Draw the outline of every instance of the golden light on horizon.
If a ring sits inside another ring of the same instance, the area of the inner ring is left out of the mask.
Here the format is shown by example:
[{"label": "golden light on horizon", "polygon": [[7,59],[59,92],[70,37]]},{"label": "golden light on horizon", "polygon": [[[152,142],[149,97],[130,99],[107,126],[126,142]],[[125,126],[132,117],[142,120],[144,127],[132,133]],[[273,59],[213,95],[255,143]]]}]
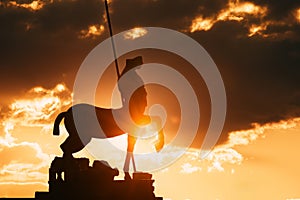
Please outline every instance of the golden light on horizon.
[{"label": "golden light on horizon", "polygon": [[[251,129],[229,132],[227,141],[215,147],[206,158],[201,159],[199,149],[192,148],[188,149],[183,156],[164,169],[153,172],[153,176],[155,180],[155,194],[166,199],[178,200],[187,199],[243,199],[247,200],[258,199],[296,199],[300,196],[297,178],[300,174],[299,143],[300,118],[294,118],[266,124],[253,123]],[[0,153],[2,165],[0,165],[0,197],[33,197],[35,191],[48,191],[48,168],[54,157],[62,155],[59,146],[67,136],[65,129],[61,127],[62,134],[58,137],[52,137],[52,125],[57,113],[65,110],[64,104],[59,104],[54,115],[49,120],[39,121],[40,125],[35,123],[38,121],[32,121],[39,112],[43,112],[46,117],[52,111],[46,102],[51,102],[52,97],[57,97],[60,102],[71,103],[71,93],[63,83],[46,90],[43,86],[34,87],[22,96],[9,104],[11,109],[16,102],[20,103],[15,108],[3,113],[4,117],[0,119],[0,128],[3,133],[0,137]],[[97,148],[101,147],[103,151],[99,152],[105,161],[111,158],[110,166],[118,167],[121,174],[127,145],[127,136],[123,135],[111,140],[109,144],[106,140],[97,139],[90,142]],[[160,159],[136,157],[136,161],[138,169],[154,164],[178,155],[176,152],[183,151],[182,147],[177,147],[164,153]],[[153,138],[147,138],[137,142],[135,153],[155,153],[153,146],[149,141]],[[90,159],[90,165],[95,158],[88,154],[87,149],[77,153],[74,157],[86,157]],[[122,149],[123,154],[118,151],[112,151],[104,146],[112,144]],[[47,125],[51,125],[51,129],[43,130]],[[216,183],[225,186],[216,188]],[[153,130],[145,128],[148,133]]]},{"label": "golden light on horizon", "polygon": [[95,38],[96,36],[100,36],[104,31],[105,29],[103,25],[92,25],[90,26],[89,26],[87,30],[82,30],[81,29],[79,38],[83,39],[84,38]]},{"label": "golden light on horizon", "polygon": [[230,133],[229,132],[228,140],[229,138],[228,143],[231,145],[247,145],[255,140],[260,136],[264,136],[265,132],[275,130],[284,130],[291,129],[295,127],[300,124],[300,118],[293,118],[295,119],[284,120],[277,122],[273,123],[269,123],[262,125],[255,123],[251,124],[254,128],[247,130],[234,131]]},{"label": "golden light on horizon", "polygon": [[127,39],[133,40],[143,36],[147,34],[149,32],[146,29],[138,27],[134,28],[128,31],[124,34],[124,38]]},{"label": "golden light on horizon", "polygon": [[28,97],[21,99],[16,100],[9,106],[10,110],[11,117],[18,121],[22,124],[29,124],[34,125],[50,121],[52,120],[53,116],[57,109],[71,104],[72,99],[65,99],[64,93],[71,96],[67,98],[71,98],[72,94],[68,90],[64,84],[58,84],[52,89],[46,89],[40,86],[35,87],[28,91]]},{"label": "golden light on horizon", "polygon": [[[47,185],[48,176],[45,171],[49,166],[49,164],[54,155],[59,153],[59,145],[55,146],[55,141],[61,141],[65,136],[58,138],[53,138],[51,133],[54,119],[59,111],[63,110],[71,104],[72,100],[72,94],[63,83],[59,83],[55,87],[48,89],[41,86],[37,86],[31,89],[21,97],[16,99],[8,105],[9,110],[2,114],[4,117],[0,119],[0,126],[4,134],[0,134],[0,152],[1,156],[0,175],[0,182],[1,188],[11,188],[6,191],[0,190],[0,197],[29,197],[33,195],[31,192],[37,188],[46,189]],[[19,191],[17,187],[28,187],[29,192]],[[65,131],[62,128],[62,133]],[[12,187],[16,189],[11,190]]]}]

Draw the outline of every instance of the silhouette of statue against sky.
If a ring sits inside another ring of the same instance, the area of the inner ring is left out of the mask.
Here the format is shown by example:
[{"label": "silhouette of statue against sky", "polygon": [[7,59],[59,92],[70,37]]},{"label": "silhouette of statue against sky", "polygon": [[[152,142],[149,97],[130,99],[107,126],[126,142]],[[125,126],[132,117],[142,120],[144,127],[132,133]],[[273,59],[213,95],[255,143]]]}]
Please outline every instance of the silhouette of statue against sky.
[{"label": "silhouette of statue against sky", "polygon": [[[128,105],[131,118],[137,125],[153,124],[157,127],[159,127],[158,134],[158,139],[155,145],[156,151],[160,151],[164,144],[164,132],[161,126],[160,118],[156,117],[150,117],[144,114],[147,106],[147,93],[145,87],[142,86],[135,91],[132,95],[128,93],[128,87],[131,87],[131,84],[145,85],[143,81],[137,73],[135,68],[134,73],[130,73],[130,79],[125,79],[124,83],[118,85],[122,99],[123,107],[118,109],[110,109],[93,106],[95,105],[81,104],[74,105],[65,112],[60,113],[55,120],[53,132],[54,135],[59,135],[59,125],[63,118],[64,120],[65,127],[69,135],[65,141],[61,144],[61,148],[64,153],[63,157],[67,160],[73,158],[72,154],[81,150],[90,142],[92,138],[102,138],[102,139],[114,137],[125,134],[125,131],[120,128],[116,122],[113,113],[122,113],[124,110],[124,105]],[[133,133],[128,133],[127,145],[127,152],[124,165],[125,179],[130,179],[129,170],[130,160],[132,160],[133,168],[136,173],[136,169],[133,154],[136,138]],[[126,65],[121,75],[121,78],[127,71],[143,64],[142,57],[139,56],[135,58],[126,60]],[[93,121],[96,113],[96,123]],[[100,124],[102,131],[98,132]],[[75,115],[76,119],[73,119]]]},{"label": "silhouette of statue against sky", "polygon": [[[147,92],[144,86],[139,87],[137,91],[132,94],[129,93],[128,89],[138,85],[144,85],[142,78],[138,75],[136,70],[140,68],[138,66],[143,64],[142,58],[143,57],[139,56],[133,59],[126,59],[126,65],[120,77],[120,78],[129,71],[135,67],[136,67],[134,71],[130,73],[129,77],[120,83],[118,85],[122,100],[123,108],[128,106],[129,108],[130,115],[135,123],[139,125],[144,125],[150,123],[150,117],[144,114],[147,106]],[[125,179],[129,179],[129,175],[128,171],[129,171],[130,160],[132,160],[133,168],[136,173],[136,168],[134,159],[133,154],[134,147],[136,142],[136,138],[130,134],[128,134],[128,144],[127,151],[130,152],[126,155],[124,167],[123,169],[125,173]]]}]

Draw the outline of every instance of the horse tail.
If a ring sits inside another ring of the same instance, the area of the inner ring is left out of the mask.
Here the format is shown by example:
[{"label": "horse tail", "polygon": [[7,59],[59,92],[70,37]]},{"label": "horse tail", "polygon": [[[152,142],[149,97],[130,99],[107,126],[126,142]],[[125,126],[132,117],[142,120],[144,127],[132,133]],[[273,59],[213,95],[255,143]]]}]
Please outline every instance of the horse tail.
[{"label": "horse tail", "polygon": [[67,112],[63,112],[59,114],[56,118],[54,123],[53,134],[54,135],[59,135],[60,131],[59,130],[59,125],[62,120],[65,116]]}]

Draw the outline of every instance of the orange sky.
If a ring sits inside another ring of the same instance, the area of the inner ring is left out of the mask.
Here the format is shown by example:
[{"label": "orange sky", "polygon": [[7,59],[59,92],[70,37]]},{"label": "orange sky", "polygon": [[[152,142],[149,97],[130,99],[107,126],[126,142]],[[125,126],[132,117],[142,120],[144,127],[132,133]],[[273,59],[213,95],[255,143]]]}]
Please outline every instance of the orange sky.
[{"label": "orange sky", "polygon": [[[202,45],[217,65],[225,85],[227,98],[227,111],[226,122],[217,147],[202,161],[199,156],[199,149],[195,149],[202,141],[208,128],[211,114],[211,99],[204,80],[185,58],[163,50],[143,49],[126,53],[118,58],[121,72],[127,59],[141,54],[145,63],[158,63],[170,66],[186,77],[196,93],[201,113],[200,127],[191,147],[180,159],[163,169],[153,172],[155,180],[157,196],[163,196],[165,200],[195,200],[208,199],[219,200],[262,199],[283,200],[300,199],[299,181],[300,177],[300,134],[300,105],[299,78],[300,48],[300,1],[292,1],[288,3],[278,0],[266,1],[248,0],[206,1],[184,0],[170,1],[112,0],[109,6],[114,33],[125,31],[124,38],[130,41],[150,34],[143,26],[168,28],[186,34]],[[62,126],[60,137],[53,137],[52,132],[53,123],[57,114],[69,108],[72,103],[72,88],[76,74],[83,60],[94,47],[109,37],[103,1],[95,0],[34,0],[30,1],[0,0],[0,23],[2,28],[0,34],[0,92],[0,197],[33,197],[35,191],[48,191],[48,168],[54,157],[63,155],[59,146],[68,135]],[[163,104],[169,119],[165,127],[167,143],[174,138],[180,119],[180,109],[175,95],[167,88],[146,85],[149,104]],[[88,147],[102,147],[103,151],[97,153],[98,157],[109,162],[112,167],[122,168],[126,147],[126,135],[108,141],[122,150],[122,153],[106,149],[107,141],[94,139]],[[99,82],[96,98],[96,106],[111,107],[110,95],[117,79],[113,62]],[[136,161],[139,171],[161,161],[151,157],[148,161],[139,156]],[[147,140],[137,142],[136,153],[153,152],[153,147]],[[184,149],[174,146],[173,151],[165,154],[168,158],[175,159],[174,155]],[[90,156],[85,148],[75,156]],[[153,90],[157,96],[151,96]],[[251,129],[250,123],[254,123]]]},{"label": "orange sky", "polygon": [[[227,132],[248,127],[251,122],[259,122],[264,123],[299,115],[298,101],[300,97],[298,88],[299,76],[298,70],[299,56],[299,12],[300,6],[297,1],[283,6],[279,0],[268,2],[229,0],[220,2],[212,1],[175,1],[171,4],[166,1],[117,1],[111,1],[110,7],[114,33],[125,31],[124,38],[131,40],[148,34],[145,26],[164,27],[179,31],[193,38],[207,50],[217,65],[224,82],[228,99],[228,111],[224,131],[220,142],[226,141]],[[64,82],[70,89],[73,85],[75,76],[83,60],[91,50],[109,36],[103,1],[94,0],[88,1],[50,1],[36,0],[29,2],[12,1],[0,1],[0,9],[2,14],[0,18],[3,28],[1,40],[0,86],[1,90],[0,107],[3,107],[1,115],[6,115],[6,106],[15,97],[23,98],[22,94],[29,88],[39,85],[50,88],[59,82]],[[200,102],[201,115],[200,128],[199,132],[205,132],[209,124],[210,111],[209,106],[210,100],[205,82],[192,70],[192,66],[183,58],[170,52],[159,51],[151,52],[148,48],[143,50],[131,52],[118,58],[121,71],[127,58],[141,52],[145,63],[158,63],[170,66],[187,77],[193,87]],[[98,88],[100,96],[110,89],[106,83],[103,88]],[[116,77],[114,66],[111,67],[112,75],[107,76],[108,80]],[[175,116],[173,121],[179,120]],[[199,137],[197,141],[204,139]]]},{"label": "orange sky", "polygon": [[[254,124],[254,128],[247,130],[231,132],[227,142],[218,146],[204,159],[200,159],[198,149],[189,149],[185,155],[174,163],[163,169],[154,173],[157,196],[162,196],[166,199],[179,200],[191,199],[195,200],[204,199],[294,199],[300,198],[300,192],[298,185],[300,174],[300,149],[299,143],[300,118],[262,125]],[[33,197],[35,191],[47,191],[48,168],[51,161],[55,155],[62,155],[58,145],[67,137],[65,130],[60,137],[52,137],[52,122],[57,113],[67,108],[71,102],[71,93],[63,84],[59,84],[50,90],[42,87],[37,87],[29,91],[21,98],[16,100],[10,104],[10,111],[4,114],[1,122],[0,149],[0,197]],[[111,165],[120,167],[123,163],[124,155],[119,155],[117,160],[114,153],[103,155],[103,159],[109,160]],[[120,137],[111,141],[124,150],[126,147],[126,137]],[[137,160],[137,167],[141,169],[146,163]],[[92,141],[98,145],[105,144],[101,140]],[[146,146],[139,143],[136,150],[141,152],[141,146]],[[85,151],[81,151],[76,156],[87,155]]]}]

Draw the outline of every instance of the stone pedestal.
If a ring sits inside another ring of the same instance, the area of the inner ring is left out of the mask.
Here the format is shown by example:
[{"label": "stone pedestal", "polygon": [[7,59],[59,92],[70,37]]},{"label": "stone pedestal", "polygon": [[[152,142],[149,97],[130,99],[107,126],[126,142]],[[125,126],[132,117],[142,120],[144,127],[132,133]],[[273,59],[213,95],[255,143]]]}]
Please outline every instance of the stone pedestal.
[{"label": "stone pedestal", "polygon": [[162,197],[155,197],[152,175],[148,173],[139,172],[133,174],[133,178],[130,180],[114,180],[114,177],[119,175],[119,171],[110,167],[108,163],[104,161],[95,161],[91,167],[89,165],[89,160],[86,158],[75,158],[66,160],[57,156],[52,162],[49,171],[49,192],[36,192],[35,198],[39,200],[45,200],[76,199],[115,200],[162,200]]}]

